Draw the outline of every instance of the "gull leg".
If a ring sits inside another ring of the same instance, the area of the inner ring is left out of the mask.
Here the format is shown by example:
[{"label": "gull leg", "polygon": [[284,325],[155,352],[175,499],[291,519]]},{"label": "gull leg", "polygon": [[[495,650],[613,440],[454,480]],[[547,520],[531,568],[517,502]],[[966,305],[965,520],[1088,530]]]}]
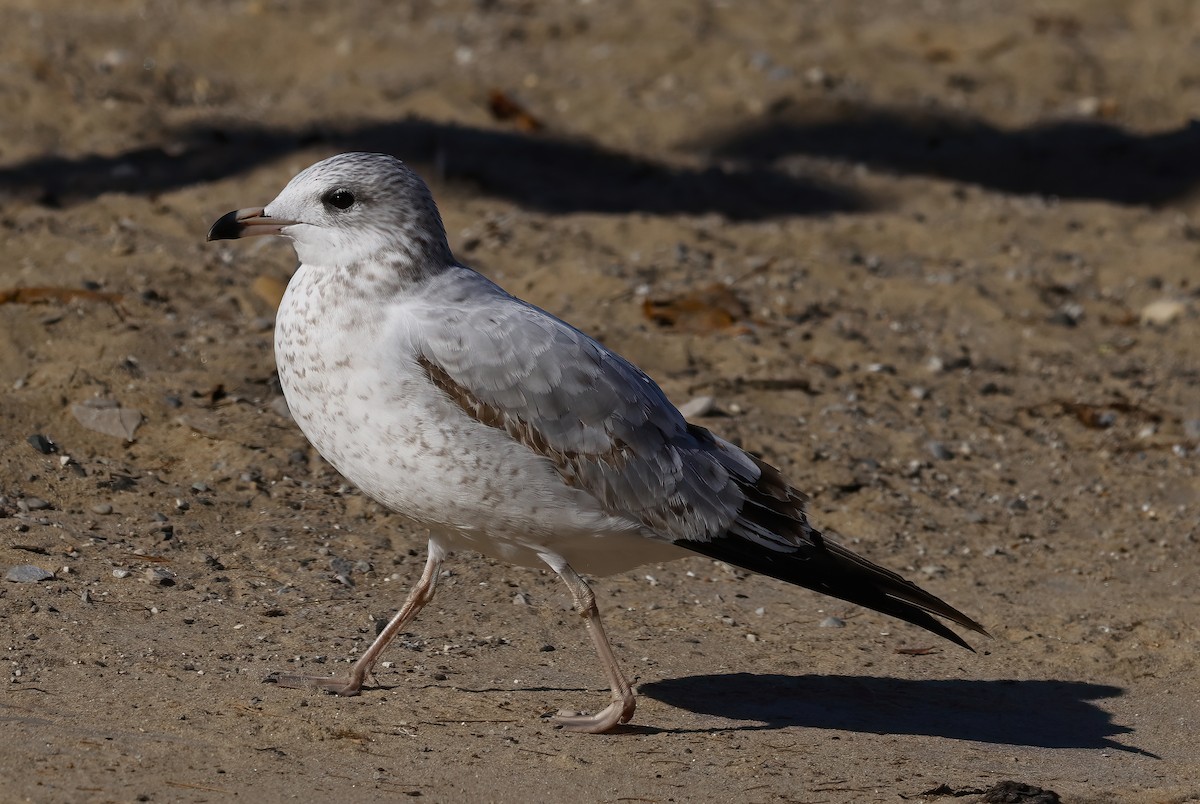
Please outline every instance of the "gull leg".
[{"label": "gull leg", "polygon": [[586,624],[611,688],[612,701],[604,710],[592,715],[557,716],[553,720],[568,730],[587,733],[603,733],[631,720],[635,709],[635,697],[629,684],[621,671],[604,630],[593,592],[586,582],[559,556],[551,554],[540,554],[541,558],[561,577],[570,590],[577,612],[586,619]]},{"label": "gull leg", "polygon": [[348,677],[330,677],[295,674],[272,673],[263,680],[290,688],[318,688],[344,696],[354,696],[359,694],[364,682],[370,678],[373,683],[371,672],[381,653],[397,634],[433,599],[439,570],[446,553],[443,547],[431,538],[428,548],[428,557],[423,573],[401,608],[375,640],[350,669]]}]

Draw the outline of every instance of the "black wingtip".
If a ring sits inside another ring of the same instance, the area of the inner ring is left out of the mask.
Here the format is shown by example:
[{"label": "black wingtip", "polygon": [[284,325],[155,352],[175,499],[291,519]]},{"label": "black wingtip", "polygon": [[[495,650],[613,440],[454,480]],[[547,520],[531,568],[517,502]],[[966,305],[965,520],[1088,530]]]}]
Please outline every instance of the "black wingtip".
[{"label": "black wingtip", "polygon": [[980,623],[899,575],[875,564],[813,531],[812,536],[800,543],[794,551],[786,552],[769,548],[736,535],[727,535],[706,542],[683,540],[674,542],[679,546],[742,568],[788,582],[892,616],[920,627],[972,652],[974,648],[958,634],[934,616],[938,616],[986,637],[991,636]]}]

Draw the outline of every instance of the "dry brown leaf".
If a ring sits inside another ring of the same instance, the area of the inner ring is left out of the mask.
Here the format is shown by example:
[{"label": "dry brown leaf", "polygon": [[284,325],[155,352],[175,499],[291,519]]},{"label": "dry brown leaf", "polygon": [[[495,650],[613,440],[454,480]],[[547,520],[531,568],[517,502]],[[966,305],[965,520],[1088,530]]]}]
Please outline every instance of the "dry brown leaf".
[{"label": "dry brown leaf", "polygon": [[494,88],[489,91],[488,98],[488,108],[494,118],[503,121],[512,121],[518,129],[528,132],[535,132],[544,129],[544,124],[523,106],[502,90]]},{"label": "dry brown leaf", "polygon": [[662,300],[646,299],[643,303],[643,311],[647,318],[660,326],[695,332],[732,331],[736,334],[745,333],[749,328],[743,323],[749,318],[749,311],[745,303],[740,300],[727,285],[719,283],[714,284],[672,299]]}]

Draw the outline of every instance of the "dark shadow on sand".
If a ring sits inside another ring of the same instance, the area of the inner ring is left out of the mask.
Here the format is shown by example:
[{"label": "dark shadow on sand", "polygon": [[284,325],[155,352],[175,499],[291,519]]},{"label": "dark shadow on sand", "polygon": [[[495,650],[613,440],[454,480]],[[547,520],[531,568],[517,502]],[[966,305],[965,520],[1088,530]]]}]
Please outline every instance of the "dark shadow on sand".
[{"label": "dark shadow on sand", "polygon": [[1006,193],[1108,201],[1128,205],[1159,205],[1191,193],[1200,183],[1200,120],[1193,120],[1177,129],[1143,135],[1107,122],[1087,119],[1054,121],[1019,129],[1005,129],[966,115],[934,110],[890,109],[818,102],[803,105],[788,103],[767,118],[702,135],[694,145],[714,158],[750,166],[781,168],[780,161],[792,157],[817,157],[854,162],[897,173],[933,176],[983,186]]},{"label": "dark shadow on sand", "polygon": [[298,150],[321,146],[330,151],[368,150],[392,154],[412,163],[430,179],[466,183],[486,195],[506,198],[524,207],[558,213],[585,212],[665,214],[717,213],[736,220],[863,210],[868,203],[855,192],[812,179],[795,177],[767,168],[681,167],[610,150],[582,140],[483,129],[411,119],[339,129],[315,125],[306,129],[286,130],[248,124],[210,125],[173,133],[171,149],[145,147],[110,156],[94,155],[77,158],[46,156],[0,169],[0,195],[23,197],[50,207],[68,206],[108,192],[153,195],[231,176],[281,159]]},{"label": "dark shadow on sand", "polygon": [[978,119],[936,110],[893,109],[790,100],[763,118],[701,132],[674,164],[613,150],[578,137],[488,129],[413,118],[340,127],[320,122],[296,129],[274,128],[244,121],[211,122],[168,133],[171,147],[147,146],[112,155],[44,156],[0,168],[0,197],[21,198],[52,207],[68,206],[109,192],[154,195],[243,173],[305,149],[382,151],[409,161],[431,180],[463,183],[486,195],[508,199],[523,207],[554,213],[720,214],[732,220],[868,211],[890,203],[818,174],[829,172],[809,164],[788,162],[795,157],[859,163],[898,173],[934,176],[1017,194],[1103,200],[1123,204],[1165,204],[1193,193],[1200,182],[1200,121],[1159,133],[1138,134],[1107,122],[1086,120],[1052,122],[1021,129],[1004,129]]},{"label": "dark shadow on sand", "polygon": [[1120,687],[1058,680],[911,680],[872,676],[764,675],[740,674],[694,676],[640,684],[640,694],[679,708],[738,721],[758,721],[765,730],[792,727],[845,730],[865,733],[925,735],[995,744],[1052,748],[1111,749],[1154,757],[1151,753],[1113,741],[1112,736],[1132,733],[1132,729],[1112,723],[1111,716],[1092,701],[1123,695]]}]

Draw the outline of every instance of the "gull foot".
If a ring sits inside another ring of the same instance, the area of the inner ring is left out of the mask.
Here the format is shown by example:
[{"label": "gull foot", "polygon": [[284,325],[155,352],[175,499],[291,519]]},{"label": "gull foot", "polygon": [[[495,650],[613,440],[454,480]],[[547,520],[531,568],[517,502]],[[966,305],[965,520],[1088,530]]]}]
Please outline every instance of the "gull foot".
[{"label": "gull foot", "polygon": [[263,683],[273,683],[285,688],[300,689],[321,689],[340,696],[349,697],[360,695],[362,687],[362,680],[358,680],[348,677],[330,677],[272,672],[263,679]]},{"label": "gull foot", "polygon": [[576,713],[569,714],[561,711],[552,718],[552,722],[569,731],[596,734],[607,732],[622,724],[626,723],[632,718],[635,708],[635,702],[632,696],[626,700],[616,700],[603,710],[593,715],[584,715]]}]

